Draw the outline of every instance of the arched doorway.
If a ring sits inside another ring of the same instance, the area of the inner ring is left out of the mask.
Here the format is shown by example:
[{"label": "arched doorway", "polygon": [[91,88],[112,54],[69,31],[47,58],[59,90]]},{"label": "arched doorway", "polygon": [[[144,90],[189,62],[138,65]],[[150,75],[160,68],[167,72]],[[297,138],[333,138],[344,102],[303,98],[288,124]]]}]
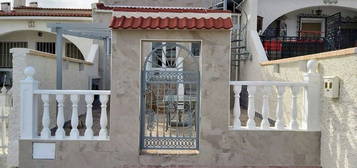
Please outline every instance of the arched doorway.
[{"label": "arched doorway", "polygon": [[141,149],[167,149],[172,150],[195,149],[199,149],[199,104],[200,82],[199,61],[194,55],[192,51],[185,46],[174,42],[152,42],[152,50],[145,59],[142,71],[141,114]]}]

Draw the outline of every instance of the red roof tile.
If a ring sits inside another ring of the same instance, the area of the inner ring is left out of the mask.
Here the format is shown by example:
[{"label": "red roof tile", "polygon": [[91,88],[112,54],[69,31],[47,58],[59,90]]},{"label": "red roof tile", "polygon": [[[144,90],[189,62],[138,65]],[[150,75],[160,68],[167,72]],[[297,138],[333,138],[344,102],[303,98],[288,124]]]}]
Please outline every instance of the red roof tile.
[{"label": "red roof tile", "polygon": [[6,12],[0,11],[0,16],[45,16],[62,17],[91,17],[91,13],[70,13],[50,12],[15,12],[17,11]]},{"label": "red roof tile", "polygon": [[180,18],[177,17],[173,18],[159,18],[161,17],[154,18],[150,17],[146,18],[142,17],[130,17],[123,16],[119,17],[113,17],[110,26],[113,29],[229,29],[233,27],[232,21],[229,17],[224,19],[222,18],[186,18],[188,17]]},{"label": "red roof tile", "polygon": [[178,13],[231,13],[231,11],[227,10],[215,10],[200,8],[187,8],[181,7],[183,8],[164,7],[148,7],[150,6],[145,7],[125,6],[116,7],[112,6],[106,6],[102,3],[96,3],[97,9],[106,10],[120,11],[129,12],[159,12]]}]

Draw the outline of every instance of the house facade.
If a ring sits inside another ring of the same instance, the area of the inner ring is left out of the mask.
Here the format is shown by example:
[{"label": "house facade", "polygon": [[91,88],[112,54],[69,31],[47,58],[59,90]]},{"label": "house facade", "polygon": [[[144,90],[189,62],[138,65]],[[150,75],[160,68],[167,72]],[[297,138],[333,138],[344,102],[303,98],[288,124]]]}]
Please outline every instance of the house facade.
[{"label": "house facade", "polygon": [[[1,56],[2,83],[4,83],[4,76],[7,76],[5,83],[10,86],[12,85],[12,56],[10,52],[10,48],[28,48],[48,53],[55,54],[55,36],[51,30],[47,25],[49,23],[73,22],[74,23],[80,22],[81,23],[89,23],[92,21],[90,9],[78,9],[44,8],[38,7],[36,3],[32,3],[32,6],[26,6],[20,3],[12,9],[10,7],[10,3],[4,2],[6,3],[2,3],[2,10],[0,15],[1,21],[1,36],[0,38],[2,51]],[[93,40],[82,38],[68,36],[64,39],[62,52],[68,57],[85,61],[94,62],[94,58],[93,54],[96,47],[93,44]]]}]

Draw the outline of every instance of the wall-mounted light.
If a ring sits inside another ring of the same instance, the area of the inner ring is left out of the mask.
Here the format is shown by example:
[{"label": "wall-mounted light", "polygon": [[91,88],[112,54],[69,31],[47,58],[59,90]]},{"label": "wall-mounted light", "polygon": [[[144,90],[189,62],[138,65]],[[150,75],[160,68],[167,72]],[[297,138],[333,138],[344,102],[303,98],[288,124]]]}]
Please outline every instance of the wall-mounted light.
[{"label": "wall-mounted light", "polygon": [[323,0],[323,3],[328,4],[337,4],[338,2],[338,0]]}]

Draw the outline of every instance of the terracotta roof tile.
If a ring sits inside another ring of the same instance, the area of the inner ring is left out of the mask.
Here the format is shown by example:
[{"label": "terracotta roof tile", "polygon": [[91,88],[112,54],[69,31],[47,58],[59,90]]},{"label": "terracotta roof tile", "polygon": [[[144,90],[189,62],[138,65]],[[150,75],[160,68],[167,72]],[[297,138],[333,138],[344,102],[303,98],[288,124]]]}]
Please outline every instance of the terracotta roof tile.
[{"label": "terracotta roof tile", "polygon": [[232,23],[231,18],[188,18],[187,17],[181,18],[176,17],[174,18],[167,18],[169,17],[164,18],[156,17],[158,18],[146,17],[148,18],[140,17],[130,17],[123,16],[119,17],[113,17],[110,26],[113,29],[229,29],[233,27]]},{"label": "terracotta roof tile", "polygon": [[120,11],[127,12],[159,12],[178,13],[231,13],[231,11],[227,10],[216,10],[200,8],[189,8],[179,7],[175,8],[171,7],[154,7],[144,6],[146,7],[141,6],[140,8],[140,6],[134,7],[136,6],[116,6],[118,7],[112,6],[106,6],[102,3],[96,3],[97,9],[106,10]]}]

